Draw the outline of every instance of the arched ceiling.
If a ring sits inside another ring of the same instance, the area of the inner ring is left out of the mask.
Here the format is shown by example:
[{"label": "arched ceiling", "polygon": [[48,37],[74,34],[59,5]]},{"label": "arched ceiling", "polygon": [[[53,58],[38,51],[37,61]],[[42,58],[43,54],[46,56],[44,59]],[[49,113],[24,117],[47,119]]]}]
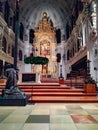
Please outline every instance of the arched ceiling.
[{"label": "arched ceiling", "polygon": [[48,15],[51,20],[52,20],[54,27],[58,28],[62,28],[66,23],[73,12],[75,7],[75,4],[77,0],[19,0],[20,4],[20,21],[24,23],[25,26],[31,28],[35,28],[38,24],[39,21],[42,17],[43,12],[47,12]]}]

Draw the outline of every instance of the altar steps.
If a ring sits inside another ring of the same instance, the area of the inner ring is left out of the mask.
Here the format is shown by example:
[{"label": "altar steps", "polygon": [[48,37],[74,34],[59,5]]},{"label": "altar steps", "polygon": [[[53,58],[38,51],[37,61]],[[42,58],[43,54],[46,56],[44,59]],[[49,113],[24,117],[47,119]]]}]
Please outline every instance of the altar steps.
[{"label": "altar steps", "polygon": [[37,85],[32,85],[27,88],[29,89],[26,89],[26,86],[22,85],[20,85],[20,87],[25,93],[30,94],[32,95],[30,99],[29,98],[29,102],[34,103],[32,102],[37,103],[54,103],[54,102],[59,103],[63,103],[78,102],[76,103],[81,102],[98,102],[98,98],[97,98],[96,94],[87,94],[85,93],[83,87],[82,89],[78,88],[71,88],[70,86],[55,84],[54,83],[52,87],[52,82],[51,85],[48,83],[42,84],[44,83]]},{"label": "altar steps", "polygon": [[[89,102],[98,102],[98,96],[97,98],[96,94],[92,94],[88,93],[88,94],[85,93],[83,88],[74,88],[69,86],[63,85],[58,84],[60,83],[42,83],[38,84],[30,83],[21,83],[23,84],[19,84],[19,88],[23,91],[28,95],[28,94],[31,95],[31,98],[29,98],[29,102],[32,103],[56,103],[54,102],[59,103],[66,103],[77,102],[75,103],[82,102],[82,103]],[[4,85],[0,85],[0,91],[1,93],[3,88],[4,90]]]},{"label": "altar steps", "polygon": [[32,96],[31,100],[28,102],[35,103],[94,103],[98,102],[98,97],[94,96],[46,96],[48,97],[44,96]]},{"label": "altar steps", "polygon": [[63,87],[59,86],[59,87],[54,86],[56,87],[48,86],[41,86],[43,85],[37,86],[32,86],[30,87],[29,85],[28,89],[26,86],[21,86],[20,84],[20,89],[26,93],[28,94],[32,94],[34,96],[32,97],[37,96],[90,96],[88,95],[92,96],[96,95],[92,93],[93,94],[89,94],[88,92],[88,94],[84,93],[84,89],[71,88],[67,87]]}]

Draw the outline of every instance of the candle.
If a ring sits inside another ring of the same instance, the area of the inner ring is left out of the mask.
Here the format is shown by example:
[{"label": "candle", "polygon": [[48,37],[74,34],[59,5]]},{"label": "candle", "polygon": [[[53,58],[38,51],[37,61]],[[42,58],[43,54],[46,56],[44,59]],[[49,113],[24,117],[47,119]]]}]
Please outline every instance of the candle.
[{"label": "candle", "polygon": [[87,60],[89,60],[89,51],[87,51]]}]

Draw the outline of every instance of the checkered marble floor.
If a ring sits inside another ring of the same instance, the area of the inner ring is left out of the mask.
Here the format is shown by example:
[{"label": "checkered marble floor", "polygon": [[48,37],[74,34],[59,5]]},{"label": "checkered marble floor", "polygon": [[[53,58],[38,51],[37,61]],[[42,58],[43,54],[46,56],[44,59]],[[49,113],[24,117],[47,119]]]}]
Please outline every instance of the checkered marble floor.
[{"label": "checkered marble floor", "polygon": [[0,107],[0,130],[98,130],[98,103],[75,103],[77,104],[73,103],[49,103],[51,104],[45,103],[40,103],[38,104],[30,104],[24,107]]}]

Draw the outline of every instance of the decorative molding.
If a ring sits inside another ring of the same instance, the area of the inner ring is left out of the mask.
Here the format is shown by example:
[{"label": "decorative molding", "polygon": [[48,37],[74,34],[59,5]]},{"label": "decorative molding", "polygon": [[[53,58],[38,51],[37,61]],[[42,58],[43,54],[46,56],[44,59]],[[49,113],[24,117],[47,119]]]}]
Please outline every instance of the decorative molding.
[{"label": "decorative molding", "polygon": [[90,32],[89,37],[92,42],[95,42],[97,39],[97,32],[92,28]]}]

